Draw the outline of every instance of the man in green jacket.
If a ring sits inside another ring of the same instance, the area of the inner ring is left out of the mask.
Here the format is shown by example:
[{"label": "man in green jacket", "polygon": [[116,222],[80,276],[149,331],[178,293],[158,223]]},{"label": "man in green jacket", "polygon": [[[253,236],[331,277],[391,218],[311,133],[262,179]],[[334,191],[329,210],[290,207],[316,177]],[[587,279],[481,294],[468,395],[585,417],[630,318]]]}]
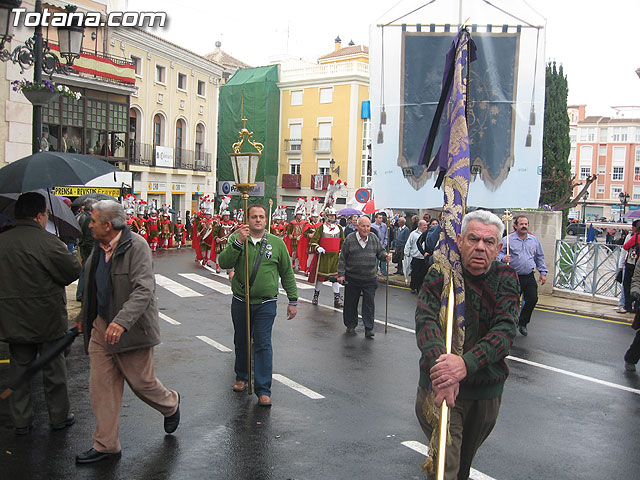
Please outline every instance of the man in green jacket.
[{"label": "man in green jacket", "polygon": [[219,265],[225,269],[235,268],[236,273],[232,281],[233,296],[231,310],[234,327],[235,363],[236,381],[232,387],[235,392],[244,391],[248,380],[245,288],[245,276],[239,273],[244,272],[245,258],[245,239],[248,239],[249,252],[248,252],[250,279],[251,326],[254,343],[255,392],[259,400],[259,405],[267,407],[271,406],[272,361],[273,354],[271,337],[276,311],[279,277],[288,297],[287,319],[293,319],[297,312],[297,288],[290,258],[285,244],[282,239],[266,231],[267,215],[266,208],[259,204],[253,204],[249,207],[247,216],[248,224],[240,227],[237,232],[231,236],[227,245],[219,256]]},{"label": "man in green jacket", "polygon": [[[43,196],[34,192],[21,194],[15,205],[16,226],[0,235],[0,340],[9,343],[10,356],[9,377],[11,383],[23,376],[27,367],[37,356],[45,354],[57,340],[64,336],[68,328],[65,287],[79,277],[80,265],[75,256],[70,253],[63,242],[45,230],[49,213]],[[43,382],[50,423],[53,429],[62,429],[74,423],[74,414],[69,412],[69,401],[67,389],[67,373],[64,355],[61,351],[43,369]],[[10,407],[16,434],[28,434],[32,427],[34,414],[32,408],[30,382],[18,384],[10,398]]]},{"label": "man in green jacket", "polygon": [[496,423],[504,384],[509,372],[505,360],[515,335],[519,312],[519,282],[514,268],[495,260],[502,245],[500,241],[504,227],[500,218],[490,212],[479,210],[465,215],[457,241],[463,266],[465,286],[465,325],[463,355],[446,354],[443,327],[439,320],[443,275],[433,266],[427,273],[418,300],[416,312],[416,334],[418,346],[421,352],[419,385],[415,408],[419,422],[427,437],[431,438],[432,428],[426,420],[423,407],[429,395],[438,407],[445,401],[450,408],[450,430],[452,445],[447,445],[445,463],[445,480],[467,479],[476,451],[488,436]]}]

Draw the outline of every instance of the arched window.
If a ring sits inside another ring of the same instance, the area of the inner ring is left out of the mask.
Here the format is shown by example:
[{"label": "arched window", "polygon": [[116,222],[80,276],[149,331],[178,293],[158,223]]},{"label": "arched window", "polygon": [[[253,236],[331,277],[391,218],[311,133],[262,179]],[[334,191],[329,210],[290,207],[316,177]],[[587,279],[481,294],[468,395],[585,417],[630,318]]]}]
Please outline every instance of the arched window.
[{"label": "arched window", "polygon": [[159,114],[154,115],[153,129],[154,127],[153,136],[153,142],[154,146],[158,145],[158,146],[162,145],[163,117]]},{"label": "arched window", "polygon": [[203,155],[204,133],[204,127],[201,123],[196,126],[195,150],[196,161],[200,161],[203,160]]},{"label": "arched window", "polygon": [[175,155],[176,165],[181,166],[183,158],[184,136],[184,123],[180,118],[176,123],[175,146]]}]

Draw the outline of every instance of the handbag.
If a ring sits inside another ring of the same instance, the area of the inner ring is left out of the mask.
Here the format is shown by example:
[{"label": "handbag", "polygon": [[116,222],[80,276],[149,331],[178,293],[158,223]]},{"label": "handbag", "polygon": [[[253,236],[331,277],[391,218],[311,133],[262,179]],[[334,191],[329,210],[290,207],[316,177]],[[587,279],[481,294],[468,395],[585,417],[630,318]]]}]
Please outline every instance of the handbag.
[{"label": "handbag", "polygon": [[619,269],[619,270],[617,273],[615,278],[616,282],[621,283],[623,282],[623,269]]}]

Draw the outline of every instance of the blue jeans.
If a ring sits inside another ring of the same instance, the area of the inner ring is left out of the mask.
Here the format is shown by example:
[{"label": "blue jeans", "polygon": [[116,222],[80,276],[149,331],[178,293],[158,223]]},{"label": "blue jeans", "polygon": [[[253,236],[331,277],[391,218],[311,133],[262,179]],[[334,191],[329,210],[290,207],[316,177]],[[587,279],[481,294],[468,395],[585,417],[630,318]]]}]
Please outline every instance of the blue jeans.
[{"label": "blue jeans", "polygon": [[385,261],[376,260],[377,264],[379,267],[381,275],[386,276],[387,274],[387,262]]},{"label": "blue jeans", "polygon": [[[250,306],[251,317],[251,330],[254,346],[254,389],[257,396],[264,395],[271,396],[273,353],[271,338],[272,329],[277,309],[276,300]],[[234,297],[232,300],[231,311],[234,328],[235,366],[236,380],[248,382],[247,349],[247,345],[245,303]]]}]

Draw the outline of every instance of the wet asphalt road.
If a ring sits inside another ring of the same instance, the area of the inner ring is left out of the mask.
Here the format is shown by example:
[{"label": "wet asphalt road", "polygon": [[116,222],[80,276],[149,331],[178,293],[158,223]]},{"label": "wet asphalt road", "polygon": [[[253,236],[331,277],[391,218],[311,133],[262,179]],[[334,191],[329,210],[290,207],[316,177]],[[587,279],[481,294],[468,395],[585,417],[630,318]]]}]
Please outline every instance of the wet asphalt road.
[{"label": "wet asphalt road", "polygon": [[[361,325],[355,337],[345,336],[341,313],[329,307],[333,299],[329,286],[323,289],[320,308],[301,300],[295,320],[286,321],[286,299],[281,295],[274,333],[274,373],[309,389],[301,393],[274,379],[272,409],[257,407],[255,397],[232,392],[234,353],[224,352],[197,337],[207,337],[223,347],[232,347],[232,328],[229,311],[231,296],[224,293],[228,282],[193,263],[191,250],[158,254],[155,263],[155,273],[195,292],[184,298],[158,285],[157,293],[162,314],[180,325],[161,320],[163,343],[156,348],[156,374],[167,387],[181,392],[182,423],[174,435],[164,435],[161,416],[126,389],[119,427],[123,453],[121,460],[76,467],[73,456],[90,447],[94,423],[88,396],[88,358],[82,353],[81,342],[76,342],[68,359],[70,395],[78,423],[62,432],[50,432],[40,380],[34,382],[35,427],[30,435],[18,437],[13,434],[7,401],[0,401],[0,479],[165,479],[420,479],[423,456],[418,450],[427,442],[416,421],[413,408],[418,374],[418,352],[412,331],[415,297],[406,289],[389,287],[389,332],[377,323],[375,340],[365,340]],[[640,468],[638,457],[640,422],[640,376],[623,372],[622,356],[634,334],[628,326],[588,318],[536,311],[527,337],[518,337],[512,350],[511,375],[505,389],[498,424],[475,458],[473,479],[568,479],[635,478]],[[376,318],[384,321],[385,287],[381,284],[376,297]],[[0,385],[5,385],[7,364],[0,364]],[[311,300],[313,289],[299,289],[301,298]],[[0,358],[8,358],[7,347],[0,343]]]}]

